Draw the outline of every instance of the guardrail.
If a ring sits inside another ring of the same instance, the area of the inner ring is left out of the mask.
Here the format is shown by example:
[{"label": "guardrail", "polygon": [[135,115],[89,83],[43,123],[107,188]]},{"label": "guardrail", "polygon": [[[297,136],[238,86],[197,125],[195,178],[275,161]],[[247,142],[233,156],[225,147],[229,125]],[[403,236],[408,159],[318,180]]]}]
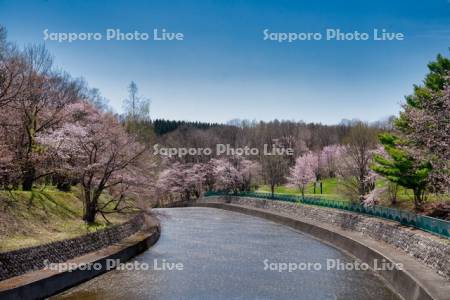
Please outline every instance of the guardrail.
[{"label": "guardrail", "polygon": [[270,200],[275,200],[300,203],[340,209],[373,216],[398,222],[404,225],[414,227],[443,237],[450,238],[450,222],[445,220],[435,218],[417,214],[410,212],[376,205],[374,206],[366,206],[348,201],[336,200],[322,198],[306,197],[292,195],[274,194],[273,197],[270,193],[252,192],[246,192],[230,193],[215,191],[210,191],[205,194],[205,196],[223,196],[227,195],[260,198]]}]

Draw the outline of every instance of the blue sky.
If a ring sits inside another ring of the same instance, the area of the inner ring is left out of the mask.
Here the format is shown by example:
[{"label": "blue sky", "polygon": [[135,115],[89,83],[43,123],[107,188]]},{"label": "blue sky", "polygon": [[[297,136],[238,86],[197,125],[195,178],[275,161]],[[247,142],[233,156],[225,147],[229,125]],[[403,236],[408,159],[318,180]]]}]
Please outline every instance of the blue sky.
[{"label": "blue sky", "polygon": [[[421,82],[426,72],[426,64],[439,53],[448,54],[450,43],[450,4],[448,0],[412,1],[266,1],[187,1],[69,1],[65,0],[29,1],[0,0],[0,23],[6,26],[10,39],[20,45],[43,42],[43,30],[47,29],[51,32],[104,32],[108,28],[117,28],[124,32],[132,31],[153,32],[154,28],[184,33],[184,41],[80,41],[60,43],[56,41],[44,41],[55,57],[56,64],[76,77],[83,76],[92,87],[97,87],[117,111],[121,111],[121,101],[126,97],[128,84],[132,79],[138,84],[141,94],[151,99],[152,118],[161,118],[223,122],[235,118],[265,120],[278,119],[301,120],[333,124],[344,118],[356,118],[372,121],[397,113],[404,96],[412,91],[412,84]],[[287,43],[263,40],[263,30],[268,28],[272,32],[323,32],[328,28],[338,28],[346,32],[371,32],[375,28],[404,33],[404,41],[306,41]]]}]

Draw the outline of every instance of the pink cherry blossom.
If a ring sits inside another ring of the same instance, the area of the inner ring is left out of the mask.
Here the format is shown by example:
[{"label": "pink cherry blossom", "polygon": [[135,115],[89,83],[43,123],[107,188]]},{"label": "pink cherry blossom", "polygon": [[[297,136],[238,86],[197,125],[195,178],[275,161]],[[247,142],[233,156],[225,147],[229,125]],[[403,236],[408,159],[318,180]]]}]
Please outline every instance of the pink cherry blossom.
[{"label": "pink cherry blossom", "polygon": [[298,187],[304,197],[304,193],[306,185],[316,179],[316,175],[315,171],[317,168],[317,155],[312,152],[308,152],[301,156],[296,159],[295,164],[290,170],[288,178],[288,184],[291,186]]}]

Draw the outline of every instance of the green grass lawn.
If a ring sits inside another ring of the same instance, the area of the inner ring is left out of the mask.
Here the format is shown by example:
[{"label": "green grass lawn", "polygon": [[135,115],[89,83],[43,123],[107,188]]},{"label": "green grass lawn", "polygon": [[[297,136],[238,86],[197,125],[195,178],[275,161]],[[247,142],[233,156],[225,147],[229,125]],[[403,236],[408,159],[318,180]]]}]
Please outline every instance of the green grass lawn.
[{"label": "green grass lawn", "polygon": [[[326,179],[322,181],[322,194],[320,194],[320,188],[319,184],[316,184],[316,194],[314,194],[314,187],[313,183],[308,184],[305,190],[305,196],[322,196],[327,198],[341,200],[345,200],[339,194],[337,188],[337,178],[329,178],[331,179]],[[301,193],[299,189],[297,188],[286,186],[277,186],[275,189],[275,193],[279,194],[296,195],[300,195]],[[266,192],[270,193],[270,186],[266,185],[261,185],[257,191],[258,192]]]},{"label": "green grass lawn", "polygon": [[[320,188],[318,184],[316,184],[316,192],[314,195],[314,187],[312,183],[308,184],[305,190],[305,196],[321,196],[321,197],[333,200],[349,200],[339,193],[339,184],[337,178],[330,178],[322,181],[322,194],[320,194]],[[399,187],[398,194],[398,200],[396,205],[392,205],[386,195],[382,195],[379,204],[384,206],[393,207],[406,210],[414,210],[413,193],[411,190]],[[277,186],[275,189],[275,193],[279,194],[296,195],[301,195],[300,190],[297,188],[286,186]],[[429,195],[427,198],[427,203],[429,204],[433,202],[449,200],[448,198],[441,195]],[[257,190],[257,192],[263,192],[270,193],[270,186],[266,185],[262,185]],[[388,182],[385,179],[381,179],[376,182],[377,187],[384,187]]]},{"label": "green grass lawn", "polygon": [[[53,187],[44,187],[46,188],[36,189],[31,192],[19,191],[5,192],[7,191],[0,191],[0,252],[22,248],[74,237],[91,232],[95,231],[108,225],[106,221],[99,216],[97,218],[97,224],[88,227],[82,219],[83,211],[83,203],[80,199],[81,193],[77,187],[74,187],[71,192],[62,192]],[[107,218],[114,224],[121,223],[127,219],[127,215],[111,214]]]}]

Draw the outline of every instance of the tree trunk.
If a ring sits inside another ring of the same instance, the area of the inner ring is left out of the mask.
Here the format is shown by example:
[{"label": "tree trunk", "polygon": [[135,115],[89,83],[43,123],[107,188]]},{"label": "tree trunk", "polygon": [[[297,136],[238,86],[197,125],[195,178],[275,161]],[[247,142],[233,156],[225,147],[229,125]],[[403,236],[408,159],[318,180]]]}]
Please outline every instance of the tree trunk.
[{"label": "tree trunk", "polygon": [[390,201],[392,206],[395,206],[397,203],[398,185],[397,183],[389,182],[388,185],[388,193]]},{"label": "tree trunk", "polygon": [[274,198],[274,193],[275,185],[273,184],[271,184],[271,197]]},{"label": "tree trunk", "polygon": [[66,181],[62,182],[59,182],[56,186],[59,191],[66,192],[70,192],[71,188],[71,186],[70,182]]},{"label": "tree trunk", "polygon": [[96,202],[98,202],[94,199],[91,199],[91,195],[90,191],[84,190],[85,196],[85,203],[83,219],[87,224],[94,224],[97,211],[97,207]]},{"label": "tree trunk", "polygon": [[33,165],[31,164],[27,164],[23,172],[22,189],[25,191],[31,191],[35,180],[35,169]]},{"label": "tree trunk", "polygon": [[94,205],[90,204],[88,205],[87,205],[85,210],[83,219],[86,223],[91,224],[95,223],[96,212],[96,208]]},{"label": "tree trunk", "polygon": [[418,212],[423,210],[423,190],[419,188],[415,188],[417,189],[414,189],[414,200],[415,210],[418,211]]},{"label": "tree trunk", "polygon": [[63,175],[55,174],[52,178],[53,184],[56,185],[56,186],[59,191],[68,192],[71,190],[71,179]]}]

